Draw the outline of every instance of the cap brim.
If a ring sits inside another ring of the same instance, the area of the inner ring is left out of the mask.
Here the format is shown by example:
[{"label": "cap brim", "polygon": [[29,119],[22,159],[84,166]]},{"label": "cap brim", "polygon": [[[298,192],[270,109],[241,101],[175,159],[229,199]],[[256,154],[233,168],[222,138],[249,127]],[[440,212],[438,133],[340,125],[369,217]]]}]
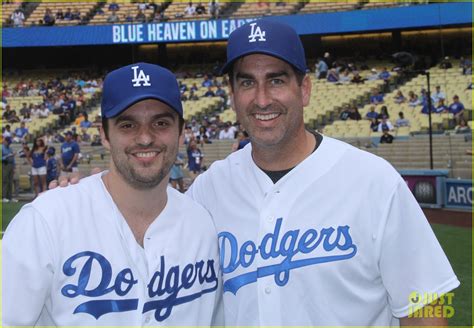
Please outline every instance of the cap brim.
[{"label": "cap brim", "polygon": [[300,72],[305,73],[306,69],[305,70],[301,70],[301,69],[290,62],[285,58],[277,53],[271,51],[265,50],[253,50],[238,55],[227,62],[222,68],[220,72],[221,74],[225,74],[230,70],[234,63],[234,62],[243,57],[246,56],[253,54],[263,54],[271,56],[279,59],[284,61],[289,64]]},{"label": "cap brim", "polygon": [[117,116],[131,106],[140,101],[148,99],[154,99],[159,101],[165,104],[178,114],[178,116],[183,117],[179,113],[179,109],[174,107],[161,97],[156,96],[156,94],[141,94],[134,97],[128,98],[124,101],[118,104],[111,109],[106,112],[108,113],[102,113],[103,117],[108,118],[112,118]]}]

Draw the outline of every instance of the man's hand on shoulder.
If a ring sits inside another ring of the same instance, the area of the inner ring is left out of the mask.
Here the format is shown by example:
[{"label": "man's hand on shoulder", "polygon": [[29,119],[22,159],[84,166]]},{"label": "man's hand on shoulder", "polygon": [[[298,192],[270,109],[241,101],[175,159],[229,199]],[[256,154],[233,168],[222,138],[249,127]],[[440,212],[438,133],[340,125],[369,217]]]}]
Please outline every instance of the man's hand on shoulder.
[{"label": "man's hand on shoulder", "polygon": [[[54,189],[58,187],[66,187],[69,185],[73,185],[79,183],[80,179],[81,178],[79,174],[75,175],[65,176],[60,177],[56,180],[53,180],[49,183],[48,188],[49,190]],[[96,167],[91,170],[90,175],[93,175],[99,173],[103,171],[101,168]]]}]

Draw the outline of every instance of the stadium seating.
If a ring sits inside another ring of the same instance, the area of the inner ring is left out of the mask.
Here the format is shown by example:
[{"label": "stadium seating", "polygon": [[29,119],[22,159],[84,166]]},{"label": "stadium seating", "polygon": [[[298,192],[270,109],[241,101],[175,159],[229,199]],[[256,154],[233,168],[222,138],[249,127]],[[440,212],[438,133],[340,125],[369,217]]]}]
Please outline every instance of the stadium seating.
[{"label": "stadium seating", "polygon": [[359,1],[349,0],[344,1],[330,2],[318,2],[320,1],[315,2],[311,1],[307,2],[303,8],[298,12],[302,14],[307,13],[330,12],[343,11],[354,10],[359,3]]},{"label": "stadium seating", "polygon": [[[124,2],[118,2],[119,8],[116,13],[119,18],[119,23],[126,23],[125,17],[128,15],[134,19],[139,12],[138,3]],[[108,24],[107,20],[111,12],[108,9],[109,4],[113,1],[107,1],[102,8],[104,14],[95,14],[90,21],[89,24],[99,25]],[[148,8],[144,10],[144,13],[147,21],[151,19],[153,14],[153,8]],[[161,5],[160,1],[156,3]]]},{"label": "stadium seating", "polygon": [[302,4],[301,2],[272,2],[262,1],[258,2],[252,1],[245,1],[229,16],[234,17],[257,17],[271,15],[285,15],[292,14],[299,10]]},{"label": "stadium seating", "polygon": [[55,26],[77,25],[82,22],[82,18],[86,17],[92,13],[97,5],[97,3],[91,2],[69,2],[65,3],[59,2],[41,2],[25,21],[25,25],[29,25],[38,24],[38,21],[42,20],[45,14],[45,10],[49,8],[52,12],[53,15],[56,15],[57,11],[61,9],[64,13],[67,9],[71,9],[71,11],[78,10],[81,15],[81,20],[67,20],[55,19]]},{"label": "stadium seating", "polygon": [[[434,169],[444,169],[449,171],[449,177],[453,178],[472,179],[472,157],[466,153],[466,150],[472,149],[472,140],[466,142],[464,136],[460,135],[437,135],[433,137],[433,157]],[[429,145],[428,136],[420,136],[412,137],[406,140],[398,140],[392,144],[382,144],[375,148],[371,148],[365,149],[388,160],[395,168],[400,170],[407,169],[425,169],[429,168]]]},{"label": "stadium seating", "polygon": [[[397,128],[393,136],[406,137],[411,134],[426,133],[429,128],[428,116],[421,113],[421,105],[414,108],[410,107],[407,103],[399,104],[395,103],[394,98],[396,91],[400,90],[406,97],[409,91],[413,91],[418,95],[421,89],[426,88],[426,77],[421,74],[384,96],[384,104],[376,106],[376,112],[380,112],[381,105],[387,106],[391,122],[394,124],[400,111],[404,113],[406,119],[410,120],[410,127]],[[468,111],[472,111],[470,104],[472,104],[472,93],[465,89],[471,78],[469,75],[461,75],[461,70],[458,68],[460,63],[454,62],[454,68],[445,70],[436,67],[429,70],[431,77],[431,90],[433,92],[436,85],[440,85],[442,90],[446,95],[446,105],[449,105],[453,96],[457,94]],[[368,121],[364,119],[360,121],[341,121],[337,120],[332,124],[324,126],[324,132],[329,135],[340,138],[357,137],[370,137],[379,138],[382,133],[370,131]],[[434,131],[443,131],[451,127],[449,123],[453,119],[452,114],[446,113],[432,115],[432,126]],[[367,102],[365,106],[359,111],[363,119],[372,105]],[[466,114],[466,118],[471,116],[471,114]]]},{"label": "stadium seating", "polygon": [[1,16],[2,24],[7,24],[12,14],[16,9],[20,8],[21,3],[2,3],[2,12]]}]

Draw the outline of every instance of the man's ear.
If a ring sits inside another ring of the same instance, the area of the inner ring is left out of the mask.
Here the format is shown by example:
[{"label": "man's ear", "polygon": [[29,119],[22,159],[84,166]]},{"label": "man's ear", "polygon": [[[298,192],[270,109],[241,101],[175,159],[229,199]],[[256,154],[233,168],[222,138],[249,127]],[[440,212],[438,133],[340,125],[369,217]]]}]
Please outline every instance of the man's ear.
[{"label": "man's ear", "polygon": [[108,150],[110,150],[110,144],[108,140],[102,125],[101,124],[99,131],[101,139],[102,145]]}]

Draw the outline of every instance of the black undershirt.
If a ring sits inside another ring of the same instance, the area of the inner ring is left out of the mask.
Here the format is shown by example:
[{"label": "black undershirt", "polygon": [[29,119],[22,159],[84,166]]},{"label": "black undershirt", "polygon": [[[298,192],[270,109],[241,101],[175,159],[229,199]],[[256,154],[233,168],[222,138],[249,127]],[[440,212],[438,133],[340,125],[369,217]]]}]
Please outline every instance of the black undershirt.
[{"label": "black undershirt", "polygon": [[[292,168],[284,170],[278,171],[270,171],[262,169],[270,178],[273,182],[274,184],[278,181],[293,169],[295,167],[292,167]],[[307,130],[308,131],[313,134],[316,140],[316,144],[314,150],[311,152],[313,153],[315,152],[321,143],[323,139],[323,136],[315,131]]]}]

